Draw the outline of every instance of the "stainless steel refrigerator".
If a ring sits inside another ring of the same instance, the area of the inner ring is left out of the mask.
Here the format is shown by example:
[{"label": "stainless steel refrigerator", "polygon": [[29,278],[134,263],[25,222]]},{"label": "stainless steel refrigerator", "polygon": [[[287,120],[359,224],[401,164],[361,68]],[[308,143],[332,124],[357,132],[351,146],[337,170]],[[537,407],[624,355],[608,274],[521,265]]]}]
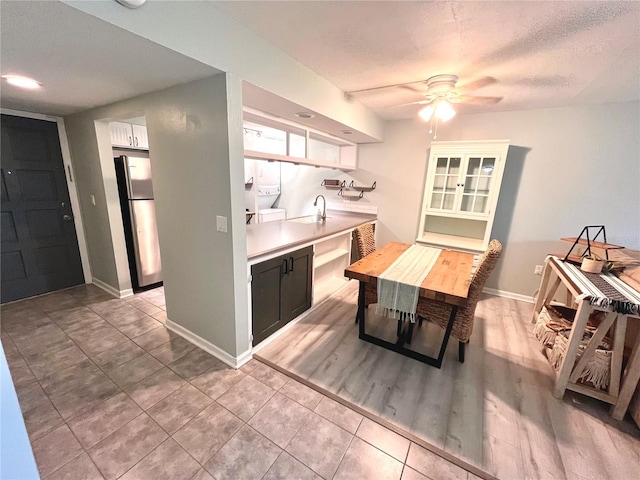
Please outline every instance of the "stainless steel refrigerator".
[{"label": "stainless steel refrigerator", "polygon": [[131,276],[134,290],[156,284],[162,281],[161,261],[157,230],[155,209],[151,173],[151,163],[149,158],[134,157],[123,155],[114,159],[118,184]]}]

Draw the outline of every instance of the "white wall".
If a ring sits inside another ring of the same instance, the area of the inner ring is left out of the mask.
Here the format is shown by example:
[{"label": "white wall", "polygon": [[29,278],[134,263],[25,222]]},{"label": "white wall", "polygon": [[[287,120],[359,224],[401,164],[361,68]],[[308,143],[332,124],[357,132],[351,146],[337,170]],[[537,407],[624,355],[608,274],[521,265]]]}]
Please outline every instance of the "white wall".
[{"label": "white wall", "polygon": [[[547,253],[564,253],[571,245],[557,240],[561,237],[577,236],[585,225],[605,224],[609,242],[640,250],[640,114],[640,104],[636,102],[489,114],[458,115],[448,124],[440,126],[437,140],[512,139],[492,235],[504,243],[503,259],[486,285],[491,288],[531,296],[538,288],[540,277],[533,275],[534,266],[542,263]],[[414,120],[388,122],[385,134],[385,144],[360,145],[359,171],[385,180],[380,189],[378,235],[379,242],[397,241],[414,242],[416,237],[430,142],[427,125]]]},{"label": "white wall", "polygon": [[[133,113],[146,116],[149,143],[168,318],[234,358],[249,349],[246,262],[246,233],[244,209],[241,81],[231,74],[220,74],[213,77],[157,92],[71,116],[66,118],[71,154],[77,177],[81,207],[88,233],[88,244],[93,272],[104,282],[116,277],[114,289],[123,283],[118,278],[118,263],[126,260],[121,218],[118,230],[110,219],[120,217],[112,155],[106,119],[131,117]],[[227,216],[229,233],[217,232],[216,215]],[[90,197],[96,194],[96,206],[92,205]]]}]

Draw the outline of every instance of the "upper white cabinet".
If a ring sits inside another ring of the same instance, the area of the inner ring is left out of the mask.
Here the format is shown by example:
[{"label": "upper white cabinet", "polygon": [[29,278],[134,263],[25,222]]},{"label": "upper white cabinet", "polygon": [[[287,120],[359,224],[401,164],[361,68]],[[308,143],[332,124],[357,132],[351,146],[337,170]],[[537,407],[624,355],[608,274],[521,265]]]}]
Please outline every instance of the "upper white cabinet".
[{"label": "upper white cabinet", "polygon": [[432,142],[427,171],[418,237],[417,242],[475,252],[484,251],[489,242],[510,140],[483,141]]},{"label": "upper white cabinet", "polygon": [[244,140],[245,158],[251,159],[279,161],[332,168],[347,171],[356,169],[357,145],[326,133],[314,130],[310,128],[251,109],[245,108],[244,117]]},{"label": "upper white cabinet", "polygon": [[148,150],[149,147],[146,126],[121,122],[111,122],[109,123],[112,146],[137,149],[143,149]]}]

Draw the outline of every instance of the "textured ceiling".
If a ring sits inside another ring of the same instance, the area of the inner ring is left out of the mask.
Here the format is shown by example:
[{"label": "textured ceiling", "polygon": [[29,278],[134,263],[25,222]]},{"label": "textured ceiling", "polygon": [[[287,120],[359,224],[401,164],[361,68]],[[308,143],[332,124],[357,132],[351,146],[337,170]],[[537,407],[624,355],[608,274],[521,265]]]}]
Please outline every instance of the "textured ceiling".
[{"label": "textured ceiling", "polygon": [[[634,100],[640,97],[640,2],[507,1],[499,2],[446,1],[432,2],[406,1],[377,2],[323,1],[244,1],[240,2],[214,2],[217,7],[345,91],[423,80],[437,74],[451,73],[460,76],[459,86],[488,76],[497,81],[469,94],[504,97],[497,105],[460,106],[460,111],[473,112],[514,110]],[[387,119],[412,118],[420,107],[415,105],[400,107],[396,105],[421,100],[421,94],[401,88],[392,88],[353,96]]]},{"label": "textured ceiling", "polygon": [[[497,105],[467,105],[458,107],[463,112],[502,111],[633,100],[640,96],[640,2],[508,1],[419,2],[331,1],[237,1],[213,2],[215,6],[345,91],[423,80],[435,74],[450,73],[460,76],[459,87],[490,76],[496,81],[469,94],[504,97]],[[36,93],[16,90],[3,83],[0,97],[1,107],[62,116],[217,73],[214,69],[58,2],[1,1],[0,23],[1,73],[29,73],[45,83],[46,88]],[[412,118],[420,107],[397,105],[421,100],[421,94],[399,87],[352,96],[387,119]],[[267,103],[276,115],[278,104],[271,98],[262,101],[251,91],[255,106]],[[294,104],[281,108],[298,109]]]},{"label": "textured ceiling", "polygon": [[0,25],[1,73],[29,75],[42,82],[45,88],[35,92],[17,89],[3,83],[0,98],[2,107],[12,109],[62,116],[219,73],[217,69],[203,64],[57,2],[1,1]]}]

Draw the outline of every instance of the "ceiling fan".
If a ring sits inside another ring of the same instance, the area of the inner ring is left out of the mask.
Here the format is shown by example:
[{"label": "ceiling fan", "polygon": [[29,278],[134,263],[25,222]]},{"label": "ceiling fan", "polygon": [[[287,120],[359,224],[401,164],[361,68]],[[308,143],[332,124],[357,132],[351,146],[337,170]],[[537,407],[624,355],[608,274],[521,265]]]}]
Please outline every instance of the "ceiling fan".
[{"label": "ceiling fan", "polygon": [[[356,94],[375,91],[388,88],[403,88],[423,95],[424,99],[408,103],[401,104],[396,106],[417,105],[426,105],[417,114],[426,121],[431,121],[431,129],[429,133],[433,132],[434,122],[437,131],[438,121],[446,122],[452,118],[456,112],[452,104],[465,104],[484,105],[495,104],[501,101],[503,97],[479,96],[470,95],[465,93],[496,83],[496,79],[492,77],[484,77],[457,88],[456,87],[459,77],[453,74],[439,74],[422,81],[382,86],[349,92],[345,93],[350,97]],[[420,86],[426,85],[426,91]]]},{"label": "ceiling fan", "polygon": [[[402,84],[397,86],[425,95],[425,99],[420,101],[412,102],[404,105],[413,104],[428,104],[437,100],[446,100],[452,103],[459,103],[483,105],[499,103],[503,97],[476,96],[465,94],[467,92],[482,88],[497,82],[496,78],[490,77],[484,77],[473,82],[467,84],[456,89],[456,85],[459,79],[458,76],[451,74],[442,74],[433,76],[423,82]],[[426,84],[426,92],[415,86],[420,83]]]},{"label": "ceiling fan", "polygon": [[[426,80],[381,86],[351,91],[344,93],[348,98],[358,94],[374,92],[378,90],[398,87],[422,94],[425,98],[424,100],[402,104],[401,106],[415,104],[427,104],[437,99],[444,99],[453,103],[480,104],[495,104],[502,100],[503,97],[496,97],[474,96],[466,94],[467,92],[479,89],[498,82],[494,77],[484,77],[456,88],[459,77],[453,74],[440,74],[431,77]],[[419,86],[426,85],[426,91]]]}]

